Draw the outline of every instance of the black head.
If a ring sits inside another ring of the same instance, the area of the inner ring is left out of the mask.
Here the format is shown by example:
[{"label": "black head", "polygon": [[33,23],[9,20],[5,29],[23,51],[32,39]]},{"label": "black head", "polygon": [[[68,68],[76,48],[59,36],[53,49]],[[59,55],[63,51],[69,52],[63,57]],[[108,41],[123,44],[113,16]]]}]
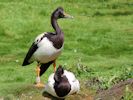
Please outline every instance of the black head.
[{"label": "black head", "polygon": [[73,16],[71,16],[65,13],[63,8],[62,7],[58,7],[52,14],[52,18],[53,17],[57,19],[62,18],[73,18]]},{"label": "black head", "polygon": [[60,64],[55,73],[56,74],[62,76],[64,74],[64,70]]},{"label": "black head", "polygon": [[60,64],[56,71],[54,77],[55,81],[59,81],[63,75],[64,74],[64,70]]}]

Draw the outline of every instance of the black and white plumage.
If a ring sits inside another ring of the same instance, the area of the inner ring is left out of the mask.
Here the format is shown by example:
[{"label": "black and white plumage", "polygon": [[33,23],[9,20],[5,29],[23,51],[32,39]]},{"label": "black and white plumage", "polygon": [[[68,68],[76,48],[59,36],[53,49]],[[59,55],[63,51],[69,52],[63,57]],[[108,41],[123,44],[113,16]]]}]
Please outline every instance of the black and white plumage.
[{"label": "black and white plumage", "polygon": [[54,67],[56,66],[55,63],[55,61],[61,53],[63,47],[64,41],[64,34],[62,30],[60,28],[57,23],[57,19],[62,18],[71,18],[73,17],[69,15],[64,13],[64,11],[62,7],[59,7],[52,13],[51,18],[51,22],[53,29],[54,27],[55,32],[45,32],[37,36],[29,50],[23,62],[22,66],[25,66],[32,63],[32,62],[36,61],[38,62],[37,73],[37,81],[39,80],[40,82],[40,77],[47,69],[52,63],[54,63]]},{"label": "black and white plumage", "polygon": [[80,89],[80,85],[78,80],[76,79],[74,74],[73,73],[63,69],[61,66],[59,66],[55,73],[51,74],[48,79],[48,82],[45,87],[45,91],[52,95],[53,96],[59,98],[64,98],[69,95],[73,94],[78,93]]},{"label": "black and white plumage", "polygon": [[[36,61],[42,64],[45,64],[51,61],[53,61],[60,55],[63,45],[64,38],[63,33],[61,34],[63,35],[59,36],[53,33],[44,32],[46,33],[43,33],[38,36],[37,37],[29,50],[29,51],[26,56],[23,63],[23,66],[27,65],[33,62],[34,61]],[[59,38],[62,38],[60,39],[58,44],[55,44],[56,45],[60,44],[61,45],[58,49],[56,46],[54,46],[54,43],[57,41],[55,40]],[[51,37],[52,39],[52,37],[56,39],[54,40],[50,40]]]}]

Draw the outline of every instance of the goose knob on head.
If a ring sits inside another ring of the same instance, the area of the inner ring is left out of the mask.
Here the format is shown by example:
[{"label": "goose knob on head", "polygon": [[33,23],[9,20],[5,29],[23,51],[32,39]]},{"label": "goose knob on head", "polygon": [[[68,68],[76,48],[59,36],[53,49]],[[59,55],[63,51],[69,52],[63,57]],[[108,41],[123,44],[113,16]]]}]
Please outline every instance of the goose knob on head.
[{"label": "goose knob on head", "polygon": [[31,46],[23,62],[22,66],[25,66],[30,64],[35,61],[37,61],[37,65],[36,72],[37,73],[36,84],[35,86],[40,87],[44,87],[44,83],[43,85],[40,80],[40,76],[46,71],[51,64],[53,64],[54,68],[54,73],[56,70],[56,60],[61,53],[63,47],[64,41],[64,34],[63,32],[58,25],[57,20],[57,19],[64,18],[71,18],[73,17],[65,13],[62,7],[59,7],[52,13],[51,18],[51,24],[55,31],[56,32],[45,32],[39,35],[35,38],[35,40]]},{"label": "goose knob on head", "polygon": [[49,93],[50,94],[55,97],[59,98],[63,98],[62,99],[69,95],[78,93],[80,88],[80,85],[78,80],[76,79],[74,74],[73,73],[63,69],[62,66],[59,66],[55,73],[51,74],[48,79],[48,82],[45,87],[45,92]]}]

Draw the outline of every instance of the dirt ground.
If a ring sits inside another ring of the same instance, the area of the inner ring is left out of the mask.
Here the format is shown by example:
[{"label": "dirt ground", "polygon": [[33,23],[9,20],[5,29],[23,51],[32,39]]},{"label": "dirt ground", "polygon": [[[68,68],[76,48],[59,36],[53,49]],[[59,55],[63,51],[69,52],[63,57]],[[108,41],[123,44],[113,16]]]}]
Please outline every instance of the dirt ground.
[{"label": "dirt ground", "polygon": [[95,95],[94,100],[98,100],[96,99],[101,100],[123,100],[124,96],[125,96],[126,92],[130,92],[133,93],[133,79],[129,79],[124,81],[123,81],[116,84],[109,89],[101,91]]}]

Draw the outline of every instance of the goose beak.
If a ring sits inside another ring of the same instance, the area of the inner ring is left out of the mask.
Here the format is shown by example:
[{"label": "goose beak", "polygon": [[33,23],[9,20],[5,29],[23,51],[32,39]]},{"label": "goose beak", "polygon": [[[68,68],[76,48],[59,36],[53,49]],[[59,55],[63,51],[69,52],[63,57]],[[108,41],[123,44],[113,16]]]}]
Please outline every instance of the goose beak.
[{"label": "goose beak", "polygon": [[64,13],[64,18],[74,18],[74,17],[64,12],[63,15]]}]

